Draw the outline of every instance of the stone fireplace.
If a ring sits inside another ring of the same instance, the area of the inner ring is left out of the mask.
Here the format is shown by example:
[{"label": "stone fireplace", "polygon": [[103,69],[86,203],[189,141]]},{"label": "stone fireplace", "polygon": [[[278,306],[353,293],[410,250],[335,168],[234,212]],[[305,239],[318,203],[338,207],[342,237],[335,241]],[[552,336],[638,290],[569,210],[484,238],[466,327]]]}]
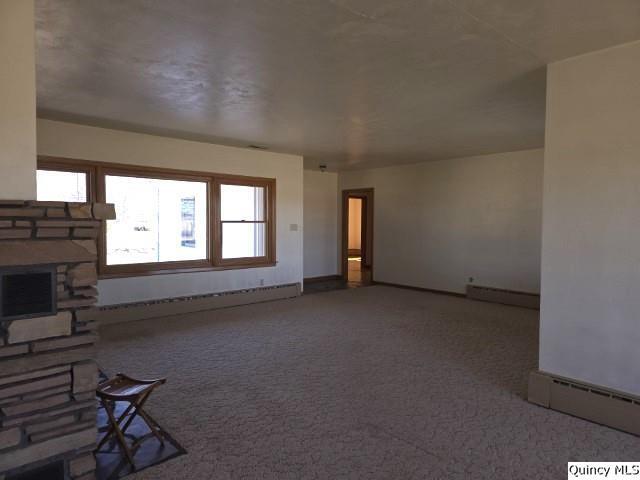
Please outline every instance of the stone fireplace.
[{"label": "stone fireplace", "polygon": [[97,339],[94,305],[97,297],[97,239],[104,220],[116,218],[113,205],[0,200],[0,480],[31,478],[94,479],[95,461],[92,453],[96,440],[96,405],[94,393],[97,382],[97,367],[93,359],[93,346]]}]

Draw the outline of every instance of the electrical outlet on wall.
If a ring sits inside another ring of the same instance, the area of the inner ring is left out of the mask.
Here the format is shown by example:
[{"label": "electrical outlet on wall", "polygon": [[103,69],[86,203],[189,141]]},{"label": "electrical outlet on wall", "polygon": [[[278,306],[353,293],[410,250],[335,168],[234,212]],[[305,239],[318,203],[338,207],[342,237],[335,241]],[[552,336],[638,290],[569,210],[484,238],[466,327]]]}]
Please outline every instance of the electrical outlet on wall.
[{"label": "electrical outlet on wall", "polygon": [[264,286],[264,279],[260,279],[259,282],[260,286]]}]

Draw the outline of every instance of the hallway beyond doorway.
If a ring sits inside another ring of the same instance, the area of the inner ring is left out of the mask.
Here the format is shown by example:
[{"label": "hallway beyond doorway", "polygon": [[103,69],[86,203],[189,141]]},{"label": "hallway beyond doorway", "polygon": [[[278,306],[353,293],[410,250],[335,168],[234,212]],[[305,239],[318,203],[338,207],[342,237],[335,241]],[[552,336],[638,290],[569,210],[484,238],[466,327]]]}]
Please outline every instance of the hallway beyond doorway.
[{"label": "hallway beyond doorway", "polygon": [[371,273],[371,269],[363,265],[362,258],[358,255],[353,257],[349,257],[348,262],[348,267],[347,282],[349,286],[366,286],[372,284]]},{"label": "hallway beyond doorway", "polygon": [[367,286],[373,283],[373,208],[374,192],[372,188],[363,189],[347,190],[342,192],[343,197],[342,206],[342,277],[349,287]]}]

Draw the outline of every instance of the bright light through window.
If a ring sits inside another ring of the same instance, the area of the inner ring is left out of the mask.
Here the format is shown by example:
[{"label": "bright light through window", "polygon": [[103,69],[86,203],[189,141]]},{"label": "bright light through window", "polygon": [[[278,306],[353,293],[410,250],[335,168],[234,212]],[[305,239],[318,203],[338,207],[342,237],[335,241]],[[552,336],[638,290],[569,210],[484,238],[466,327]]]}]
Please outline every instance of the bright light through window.
[{"label": "bright light through window", "polygon": [[98,274],[134,276],[173,270],[244,268],[255,266],[266,267],[276,265],[276,179],[262,178],[117,164],[104,164],[74,159],[38,157],[37,199],[44,201],[87,202],[111,203],[115,205],[117,219],[105,221],[98,250]]},{"label": "bright light through window", "polygon": [[265,201],[265,188],[261,187],[238,185],[228,185],[222,184],[220,192],[221,202],[222,242],[222,259],[257,257],[262,257],[266,255]]},{"label": "bright light through window", "polygon": [[114,203],[116,210],[116,220],[107,221],[107,265],[114,265],[207,259],[207,184],[203,182],[170,180],[110,175],[105,175],[106,203]]},{"label": "bright light through window", "polygon": [[87,202],[87,174],[82,172],[59,171],[49,170],[37,170],[37,200],[44,201]]}]

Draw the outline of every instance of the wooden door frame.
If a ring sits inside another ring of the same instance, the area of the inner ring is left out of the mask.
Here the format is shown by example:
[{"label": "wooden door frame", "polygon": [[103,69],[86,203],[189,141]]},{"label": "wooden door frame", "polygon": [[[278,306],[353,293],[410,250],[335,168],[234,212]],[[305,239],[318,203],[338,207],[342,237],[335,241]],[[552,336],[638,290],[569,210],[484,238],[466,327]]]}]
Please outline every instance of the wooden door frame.
[{"label": "wooden door frame", "polygon": [[361,257],[362,265],[365,266],[365,257],[371,272],[371,279],[373,282],[373,273],[374,227],[373,223],[374,215],[374,188],[362,188],[360,189],[347,189],[342,191],[342,211],[341,262],[342,270],[341,275],[344,280],[348,280],[348,240],[349,198],[359,198],[363,200],[362,207],[366,211],[366,215],[362,215],[361,219],[364,243],[361,240]]},{"label": "wooden door frame", "polygon": [[368,219],[368,196],[363,196],[365,197],[361,197],[361,206],[360,210],[361,220],[360,250],[361,264],[364,260],[369,258],[368,249],[368,233],[367,229]]}]

